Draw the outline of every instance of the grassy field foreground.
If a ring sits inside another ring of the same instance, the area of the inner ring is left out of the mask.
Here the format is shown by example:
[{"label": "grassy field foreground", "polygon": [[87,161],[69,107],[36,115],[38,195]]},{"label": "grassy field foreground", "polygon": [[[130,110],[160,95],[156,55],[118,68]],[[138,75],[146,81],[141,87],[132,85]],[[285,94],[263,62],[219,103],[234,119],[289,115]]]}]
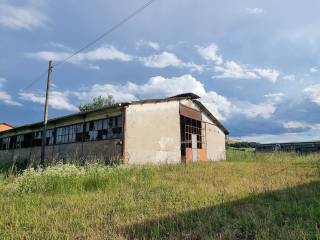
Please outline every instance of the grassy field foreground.
[{"label": "grassy field foreground", "polygon": [[299,156],[292,154],[267,154],[255,155],[251,153],[241,153],[232,152],[229,161],[213,163],[201,163],[190,165],[130,167],[124,166],[111,168],[95,165],[80,167],[69,165],[58,165],[44,170],[27,170],[22,175],[0,178],[0,239],[320,239],[320,155]]}]

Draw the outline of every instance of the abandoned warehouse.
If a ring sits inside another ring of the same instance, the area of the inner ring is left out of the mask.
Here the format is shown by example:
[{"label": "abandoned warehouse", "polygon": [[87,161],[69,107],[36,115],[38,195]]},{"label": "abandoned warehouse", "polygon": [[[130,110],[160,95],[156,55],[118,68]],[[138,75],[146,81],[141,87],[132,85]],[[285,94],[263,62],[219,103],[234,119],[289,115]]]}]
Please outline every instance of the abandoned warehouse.
[{"label": "abandoned warehouse", "polygon": [[[197,95],[189,93],[162,99],[152,99],[121,103],[88,112],[83,112],[49,120],[46,133],[46,151],[45,157],[48,161],[54,159],[60,159],[65,161],[88,157],[107,158],[121,158],[124,163],[131,164],[160,163],[174,163],[213,160],[222,160],[226,159],[225,140],[228,131],[210,112],[199,100]],[[17,161],[21,160],[36,161],[40,158],[42,138],[42,128],[43,124],[39,122],[10,129],[0,132],[0,161]]]}]

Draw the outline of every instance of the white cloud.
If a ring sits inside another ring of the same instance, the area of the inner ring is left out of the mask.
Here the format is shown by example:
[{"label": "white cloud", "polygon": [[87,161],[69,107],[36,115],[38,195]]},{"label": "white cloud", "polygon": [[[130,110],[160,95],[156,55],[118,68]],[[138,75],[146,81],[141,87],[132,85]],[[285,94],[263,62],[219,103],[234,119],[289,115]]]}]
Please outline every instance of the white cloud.
[{"label": "white cloud", "polygon": [[199,55],[205,60],[210,61],[214,63],[214,70],[217,74],[212,77],[215,78],[222,78],[245,79],[265,79],[275,83],[278,79],[280,75],[279,71],[275,69],[265,68],[252,68],[246,65],[239,63],[235,61],[224,60],[223,56],[219,52],[219,48],[215,43],[211,43],[206,47],[196,47]]},{"label": "white cloud", "polygon": [[42,11],[39,1],[31,1],[27,4],[14,5],[6,0],[2,0],[0,3],[0,25],[8,28],[15,29],[20,29],[31,30],[38,27],[44,27],[48,23],[48,19],[46,15]]},{"label": "white cloud", "polygon": [[309,72],[310,70],[310,73],[314,73],[318,72],[318,69],[315,67],[311,67],[313,68],[310,68]]},{"label": "white cloud", "polygon": [[296,76],[294,75],[286,75],[282,77],[284,80],[294,81],[296,78]]},{"label": "white cloud", "polygon": [[244,79],[257,79],[258,77],[256,73],[248,69],[246,66],[242,65],[239,64],[233,61],[227,61],[220,66],[215,66],[214,71],[219,74],[217,75],[215,75],[214,78],[225,78]]},{"label": "white cloud", "polygon": [[3,88],[6,81],[6,79],[2,78],[0,78],[0,102],[1,102],[7,105],[16,106],[22,106],[22,104],[18,102],[13,100],[11,95],[4,90],[1,88]]},{"label": "white cloud", "polygon": [[203,71],[203,67],[194,63],[188,62],[184,62],[178,58],[175,54],[165,51],[160,54],[154,55],[147,57],[141,57],[140,60],[146,67],[155,68],[164,68],[171,67],[184,68],[188,68],[192,71],[196,71],[201,72]]},{"label": "white cloud", "polygon": [[137,49],[140,49],[142,47],[147,47],[151,48],[155,50],[159,50],[160,48],[160,44],[158,42],[150,41],[141,40],[137,42],[136,45]]},{"label": "white cloud", "polygon": [[280,92],[278,93],[271,93],[264,95],[265,97],[270,99],[270,100],[274,102],[278,102],[282,100],[285,95],[284,93]]},{"label": "white cloud", "polygon": [[254,104],[249,102],[239,102],[232,103],[225,97],[220,95],[213,91],[208,91],[200,81],[190,75],[185,75],[178,77],[167,78],[160,76],[152,77],[145,83],[140,85],[130,82],[123,85],[101,84],[94,84],[91,88],[75,92],[72,93],[76,96],[80,102],[89,102],[93,97],[102,96],[106,97],[109,95],[113,95],[116,101],[120,102],[123,101],[131,101],[140,99],[159,97],[167,97],[186,92],[192,92],[200,96],[201,100],[216,117],[221,120],[225,120],[229,118],[234,114],[239,114],[244,115],[249,118],[261,117],[266,119],[270,118],[276,109],[276,105],[274,99],[269,101],[258,104]]},{"label": "white cloud", "polygon": [[266,79],[274,83],[277,81],[280,74],[277,70],[273,69],[265,69],[257,68],[252,71],[254,71],[259,74],[262,78]]},{"label": "white cloud", "polygon": [[[62,110],[73,111],[77,111],[78,109],[76,106],[71,103],[69,98],[70,96],[70,92],[66,91],[66,92],[53,91],[50,93],[49,102],[49,106],[53,108],[53,109]],[[20,92],[19,94],[21,99],[26,101],[30,101],[35,103],[44,104],[45,100],[45,96],[44,95],[40,93],[24,92]]]},{"label": "white cloud", "polygon": [[310,100],[315,103],[319,105],[320,105],[320,84],[317,84],[310,86],[304,89],[304,91],[307,95]]},{"label": "white cloud", "polygon": [[213,91],[207,91],[202,83],[190,75],[185,75],[178,77],[167,78],[160,76],[153,77],[143,84],[137,84],[130,82],[123,85],[101,84],[94,84],[91,88],[71,93],[82,103],[90,101],[95,97],[100,96],[108,97],[108,95],[112,95],[117,102],[132,101],[140,99],[160,97],[167,97],[186,92],[192,92],[200,96],[202,101],[218,119],[223,120],[227,118],[230,114],[232,105],[226,98]]},{"label": "white cloud", "polygon": [[267,119],[271,118],[273,114],[276,110],[275,104],[271,102],[264,102],[259,104],[255,104],[248,102],[244,101],[240,101],[235,103],[235,112],[242,114],[250,118],[254,118],[261,117],[265,119]]},{"label": "white cloud", "polygon": [[302,129],[309,128],[313,127],[311,125],[304,122],[294,121],[290,121],[286,122],[282,122],[283,127],[287,129]]},{"label": "white cloud", "polygon": [[219,54],[219,50],[218,46],[214,43],[212,43],[206,47],[197,47],[198,54],[203,58],[208,61],[213,61],[214,63],[219,65],[223,63],[223,57]]},{"label": "white cloud", "polygon": [[249,14],[254,15],[262,15],[260,14],[264,13],[264,9],[262,8],[248,8],[246,9]]},{"label": "white cloud", "polygon": [[[84,61],[99,61],[114,60],[125,61],[125,62],[134,60],[132,56],[121,51],[117,49],[113,46],[105,45],[94,50],[78,54],[69,60],[68,61],[68,62],[76,64],[80,63]],[[43,51],[39,51],[41,52],[31,53],[25,53],[25,56],[31,58],[39,60],[50,61],[48,60],[58,61],[56,62],[61,61],[65,59],[73,53],[71,52],[65,52]]]},{"label": "white cloud", "polygon": [[[161,76],[156,76],[151,78],[146,82],[142,84],[137,84],[132,82],[128,82],[125,84],[95,84],[90,87],[80,89],[77,91],[62,91],[54,90],[49,101],[51,107],[57,109],[61,109],[73,111],[77,111],[77,104],[89,102],[95,97],[101,96],[106,97],[109,95],[113,96],[117,102],[121,102],[132,101],[140,99],[168,97],[174,95],[188,92],[192,92],[200,96],[202,103],[212,112],[214,116],[221,120],[225,120],[229,118],[234,114],[238,114],[244,115],[249,118],[254,118],[261,117],[266,119],[270,118],[276,109],[276,104],[274,100],[256,104],[238,101],[234,102],[229,101],[227,98],[213,91],[206,90],[202,83],[191,75],[187,74],[179,77],[166,78]],[[29,93],[20,93],[20,98],[24,100],[44,104],[44,96],[40,94],[27,92]]]},{"label": "white cloud", "polygon": [[269,69],[257,68],[252,69],[247,66],[237,63],[233,61],[226,61],[221,65],[215,66],[214,71],[219,74],[217,75],[216,75],[212,78],[223,78],[244,79],[258,79],[262,78],[270,81],[274,83],[277,81],[280,74],[277,70],[273,69]]}]

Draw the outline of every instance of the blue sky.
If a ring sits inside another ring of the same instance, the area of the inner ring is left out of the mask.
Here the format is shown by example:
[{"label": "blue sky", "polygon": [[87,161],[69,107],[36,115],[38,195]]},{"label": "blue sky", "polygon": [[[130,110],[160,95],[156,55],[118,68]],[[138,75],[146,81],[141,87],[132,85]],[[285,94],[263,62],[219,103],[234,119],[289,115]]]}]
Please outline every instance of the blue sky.
[{"label": "blue sky", "polygon": [[[200,0],[194,1],[170,0],[158,0],[143,12],[103,40],[66,63],[53,69],[53,82],[49,116],[54,117],[76,112],[78,104],[90,101],[93,97],[113,95],[117,101],[127,101],[148,98],[164,97],[184,92],[193,92],[199,95],[202,101],[225,125],[230,131],[232,137],[239,139],[262,142],[318,140],[320,132],[320,84],[318,79],[320,72],[320,30],[319,1],[311,0],[306,4],[301,1],[277,1],[273,0],[249,1],[228,0],[224,1]],[[71,53],[91,41],[145,2],[141,0],[124,1],[114,0],[68,1],[54,0],[0,0],[0,121],[20,125],[41,120],[44,100],[45,77],[28,89],[24,89],[35,78],[47,68],[47,63],[49,59],[59,62]]]}]

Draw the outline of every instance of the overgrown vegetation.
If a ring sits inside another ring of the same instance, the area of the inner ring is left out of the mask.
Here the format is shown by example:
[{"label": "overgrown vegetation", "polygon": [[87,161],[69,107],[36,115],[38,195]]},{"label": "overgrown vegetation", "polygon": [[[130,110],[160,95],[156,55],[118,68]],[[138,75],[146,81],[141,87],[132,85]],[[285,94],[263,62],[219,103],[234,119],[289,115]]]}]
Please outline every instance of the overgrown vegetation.
[{"label": "overgrown vegetation", "polygon": [[88,164],[84,166],[75,166],[71,164],[60,164],[44,169],[28,169],[22,174],[0,178],[0,239],[320,239],[320,158],[319,154],[301,155],[290,153],[256,154],[252,152],[228,151],[229,161],[201,163],[189,165],[177,165],[130,167],[125,165],[110,167],[94,164]]},{"label": "overgrown vegetation", "polygon": [[78,107],[80,111],[80,112],[84,112],[91,111],[105,107],[111,106],[115,104],[115,101],[112,95],[110,95],[106,98],[105,98],[101,96],[98,97],[93,99],[91,103],[83,104]]},{"label": "overgrown vegetation", "polygon": [[257,145],[259,145],[259,143],[253,142],[237,142],[233,143],[230,143],[226,144],[230,147],[237,148],[256,148]]}]

